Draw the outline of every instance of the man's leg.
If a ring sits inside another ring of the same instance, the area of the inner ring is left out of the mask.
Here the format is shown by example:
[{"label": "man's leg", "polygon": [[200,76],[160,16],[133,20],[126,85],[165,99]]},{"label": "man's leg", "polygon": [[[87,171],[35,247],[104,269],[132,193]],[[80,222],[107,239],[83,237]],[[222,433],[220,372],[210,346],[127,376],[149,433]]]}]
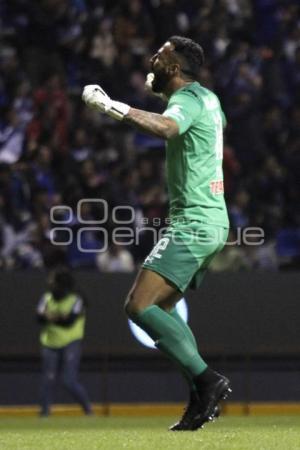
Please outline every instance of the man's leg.
[{"label": "man's leg", "polygon": [[81,345],[80,341],[75,341],[70,344],[64,348],[63,355],[63,364],[62,368],[63,380],[64,385],[71,394],[82,407],[85,413],[88,414],[92,413],[90,402],[87,393],[85,389],[78,380],[79,365],[80,361],[81,351]]},{"label": "man's leg", "polygon": [[174,285],[157,273],[146,269],[142,269],[138,276],[136,281],[128,296],[125,307],[128,316],[147,333],[154,341],[156,346],[171,359],[186,373],[192,378],[202,373],[208,367],[199,354],[189,335],[180,323],[169,313],[173,308],[182,295]]},{"label": "man's leg", "polygon": [[178,322],[178,323],[186,333],[192,345],[197,349],[198,349],[197,343],[193,333],[191,329],[188,325],[182,318],[175,307],[168,313]]},{"label": "man's leg", "polygon": [[[191,329],[186,322],[185,322],[177,311],[176,306],[169,311],[170,315],[176,320],[183,330],[188,338],[189,338],[191,345],[193,345],[198,352],[198,347],[193,333]],[[184,372],[183,374],[187,381],[189,385],[191,391],[195,391],[196,389],[193,379],[187,372]]]},{"label": "man's leg", "polygon": [[57,351],[53,349],[42,347],[42,372],[41,395],[41,407],[40,416],[48,416],[50,413],[50,409],[52,402],[53,394],[53,390],[56,378],[58,366],[59,359],[59,355]]},{"label": "man's leg", "polygon": [[142,269],[137,278],[127,298],[125,308],[128,316],[155,340],[155,345],[167,356],[172,359],[181,370],[187,376],[191,389],[190,401],[181,420],[169,429],[174,431],[183,430],[193,430],[198,428],[218,414],[218,403],[227,393],[229,389],[229,383],[227,379],[211,370],[198,353],[195,339],[189,327],[174,314],[174,307],[177,301],[182,297],[182,293],[169,281],[154,271]]}]

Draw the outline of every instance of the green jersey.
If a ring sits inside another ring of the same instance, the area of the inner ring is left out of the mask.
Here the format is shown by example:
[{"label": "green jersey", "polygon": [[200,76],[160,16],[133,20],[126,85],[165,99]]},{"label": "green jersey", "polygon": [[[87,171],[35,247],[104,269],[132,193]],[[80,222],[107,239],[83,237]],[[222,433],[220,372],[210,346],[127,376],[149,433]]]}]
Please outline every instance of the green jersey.
[{"label": "green jersey", "polygon": [[228,227],[229,225],[227,211],[224,199],[223,174],[222,166],[223,152],[223,128],[225,124],[225,118],[218,98],[214,93],[203,87],[196,81],[176,91],[170,98],[167,108],[163,115],[173,119],[179,126],[179,135],[167,141],[166,159],[167,173],[167,182],[170,201],[170,219],[175,221],[184,219]]}]

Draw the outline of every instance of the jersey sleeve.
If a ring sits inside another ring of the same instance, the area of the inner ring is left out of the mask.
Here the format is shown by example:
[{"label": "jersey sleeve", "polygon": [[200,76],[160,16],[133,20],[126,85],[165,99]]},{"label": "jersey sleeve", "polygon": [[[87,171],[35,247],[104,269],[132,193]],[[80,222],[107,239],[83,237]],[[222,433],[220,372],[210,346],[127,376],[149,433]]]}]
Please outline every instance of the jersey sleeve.
[{"label": "jersey sleeve", "polygon": [[172,96],[166,110],[164,111],[163,116],[173,119],[177,123],[179,130],[180,135],[186,132],[194,122],[198,118],[202,111],[202,106],[200,102],[197,98],[190,94],[185,92],[181,92]]}]

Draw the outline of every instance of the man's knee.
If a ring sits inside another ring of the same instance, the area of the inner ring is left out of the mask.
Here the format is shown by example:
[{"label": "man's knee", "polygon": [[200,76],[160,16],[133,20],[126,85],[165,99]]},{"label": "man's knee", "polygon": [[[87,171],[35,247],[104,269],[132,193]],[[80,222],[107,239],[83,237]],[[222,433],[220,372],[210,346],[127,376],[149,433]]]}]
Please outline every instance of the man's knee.
[{"label": "man's knee", "polygon": [[154,272],[146,270],[142,270],[138,276],[137,280],[129,293],[125,303],[125,311],[128,317],[132,319],[148,307],[154,305],[160,306],[163,309],[165,309],[165,302],[169,301],[171,297],[173,298],[175,293],[178,297],[178,292],[161,276]]},{"label": "man's knee", "polygon": [[130,318],[132,319],[144,309],[144,307],[141,302],[139,298],[136,294],[135,291],[131,291],[128,295],[126,299],[124,307],[126,315]]}]

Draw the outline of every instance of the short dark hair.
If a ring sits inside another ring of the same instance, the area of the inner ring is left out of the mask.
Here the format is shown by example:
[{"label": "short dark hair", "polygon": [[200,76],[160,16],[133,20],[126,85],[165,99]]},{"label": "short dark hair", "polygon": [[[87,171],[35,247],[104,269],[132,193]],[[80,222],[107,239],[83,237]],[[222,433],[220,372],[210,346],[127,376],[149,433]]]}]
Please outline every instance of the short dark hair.
[{"label": "short dark hair", "polygon": [[172,36],[167,40],[174,45],[174,49],[177,54],[184,60],[184,64],[180,71],[196,79],[200,78],[199,77],[199,72],[200,68],[204,63],[204,52],[201,46],[197,43],[191,39],[185,37],[177,36]]},{"label": "short dark hair", "polygon": [[52,270],[51,275],[56,286],[60,286],[59,287],[64,289],[67,291],[72,291],[74,287],[75,284],[74,279],[71,272],[68,267],[64,266],[58,266]]}]

